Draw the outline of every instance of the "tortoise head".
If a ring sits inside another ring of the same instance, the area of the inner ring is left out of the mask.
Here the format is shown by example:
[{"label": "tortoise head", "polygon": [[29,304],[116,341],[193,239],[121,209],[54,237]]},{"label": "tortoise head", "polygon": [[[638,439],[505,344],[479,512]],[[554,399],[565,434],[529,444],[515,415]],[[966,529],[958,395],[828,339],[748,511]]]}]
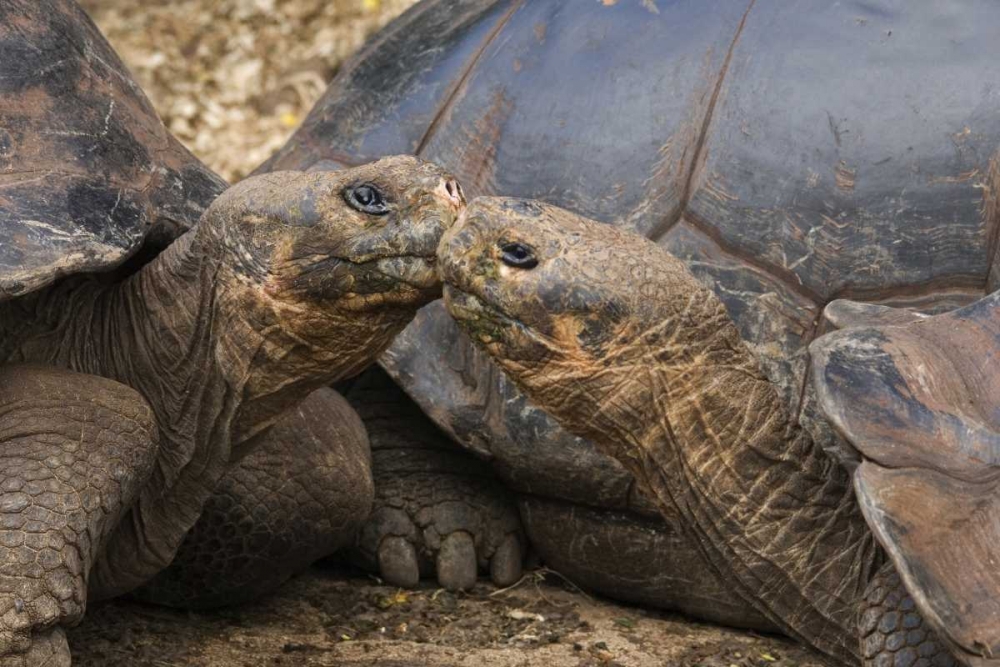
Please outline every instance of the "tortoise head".
[{"label": "tortoise head", "polygon": [[[697,337],[724,310],[712,294],[695,279],[680,262],[643,237],[535,201],[479,197],[471,203],[458,223],[444,237],[438,250],[447,308],[460,325],[535,401],[561,421],[578,418],[581,411],[600,410],[603,399],[624,386],[637,385],[632,380],[645,364],[660,363],[674,356],[692,354],[701,346]],[[574,385],[587,388],[566,401],[566,394]]]},{"label": "tortoise head", "polygon": [[367,312],[398,308],[413,310],[439,296],[440,286],[435,265],[435,250],[442,233],[451,225],[466,203],[457,182],[437,166],[410,156],[396,156],[343,171],[275,172],[248,178],[226,191],[211,207],[200,224],[222,243],[223,262],[241,284],[276,304],[322,312]]}]

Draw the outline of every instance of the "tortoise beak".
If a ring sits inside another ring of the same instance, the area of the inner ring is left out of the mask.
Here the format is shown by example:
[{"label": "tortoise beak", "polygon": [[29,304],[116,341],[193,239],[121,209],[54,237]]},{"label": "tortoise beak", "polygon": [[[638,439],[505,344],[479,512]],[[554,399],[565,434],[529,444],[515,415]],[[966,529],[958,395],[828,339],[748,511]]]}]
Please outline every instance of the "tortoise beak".
[{"label": "tortoise beak", "polygon": [[373,268],[382,274],[398,282],[404,283],[418,290],[439,289],[440,286],[435,257],[415,257],[390,257],[372,261]]}]

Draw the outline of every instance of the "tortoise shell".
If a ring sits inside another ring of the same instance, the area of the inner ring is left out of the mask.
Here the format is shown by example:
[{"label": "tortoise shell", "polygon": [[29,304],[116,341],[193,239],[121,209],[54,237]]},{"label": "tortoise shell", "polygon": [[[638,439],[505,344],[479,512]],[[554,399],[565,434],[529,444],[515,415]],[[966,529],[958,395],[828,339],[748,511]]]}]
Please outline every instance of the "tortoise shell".
[{"label": "tortoise shell", "polygon": [[822,337],[812,345],[812,366],[821,406],[840,431],[863,453],[864,461],[855,473],[855,490],[866,519],[892,559],[907,588],[933,626],[971,664],[1000,652],[1000,570],[995,566],[1000,558],[1000,370],[1000,295],[998,291],[965,308],[904,324],[854,327]]},{"label": "tortoise shell", "polygon": [[[390,153],[416,153],[456,173],[470,193],[534,197],[646,235],[680,258],[716,291],[790,407],[829,446],[834,446],[828,425],[814,417],[808,391],[807,346],[826,329],[821,314],[829,301],[844,297],[935,312],[965,305],[1000,283],[1000,262],[995,260],[1000,214],[1000,116],[996,112],[1000,81],[1000,6],[986,2],[922,2],[808,3],[609,1],[428,0],[415,6],[371,41],[339,75],[295,135],[262,169],[319,168],[358,164]],[[496,457],[509,481],[523,491],[610,506],[628,504],[633,480],[612,462],[566,434],[522,397],[460,334],[439,305],[426,308],[383,359],[383,364],[438,424],[465,445]]]},{"label": "tortoise shell", "polygon": [[180,145],[165,128],[140,88],[84,11],[71,0],[14,0],[0,3],[0,301],[33,291],[69,273],[109,270],[136,253],[147,242],[155,251],[193,224],[226,184]]}]

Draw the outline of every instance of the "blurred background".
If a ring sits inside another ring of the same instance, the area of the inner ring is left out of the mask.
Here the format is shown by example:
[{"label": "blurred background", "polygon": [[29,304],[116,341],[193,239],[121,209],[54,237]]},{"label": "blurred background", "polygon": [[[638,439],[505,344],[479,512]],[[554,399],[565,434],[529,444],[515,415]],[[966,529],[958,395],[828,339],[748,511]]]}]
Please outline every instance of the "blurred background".
[{"label": "blurred background", "polygon": [[240,179],[282,145],[317,100],[342,63],[373,33],[417,0],[81,0],[83,5],[131,70],[172,132],[195,154],[230,182]]}]

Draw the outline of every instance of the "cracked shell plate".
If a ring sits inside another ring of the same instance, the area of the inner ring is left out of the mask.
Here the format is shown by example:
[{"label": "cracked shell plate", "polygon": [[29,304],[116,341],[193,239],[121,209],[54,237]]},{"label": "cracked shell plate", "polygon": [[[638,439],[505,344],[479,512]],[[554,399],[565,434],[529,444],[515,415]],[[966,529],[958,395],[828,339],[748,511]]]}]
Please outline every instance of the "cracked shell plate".
[{"label": "cracked shell plate", "polygon": [[105,270],[118,266],[148,242],[155,251],[191,226],[226,184],[195,158],[171,136],[117,55],[82,9],[70,0],[12,0],[0,3],[0,302],[37,289],[64,275]]}]

